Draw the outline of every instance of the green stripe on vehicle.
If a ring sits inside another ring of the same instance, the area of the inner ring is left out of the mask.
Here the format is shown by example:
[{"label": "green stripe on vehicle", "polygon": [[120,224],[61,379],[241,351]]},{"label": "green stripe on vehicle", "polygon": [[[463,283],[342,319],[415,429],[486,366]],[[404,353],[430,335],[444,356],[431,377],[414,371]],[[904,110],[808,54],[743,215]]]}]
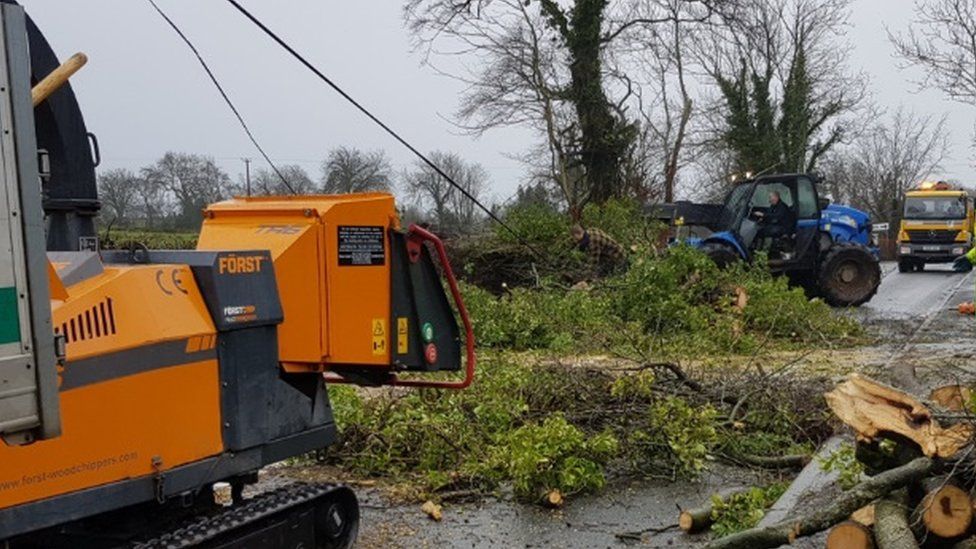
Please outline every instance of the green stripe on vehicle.
[{"label": "green stripe on vehicle", "polygon": [[0,288],[0,344],[3,344],[20,341],[20,327],[16,289],[13,287]]}]

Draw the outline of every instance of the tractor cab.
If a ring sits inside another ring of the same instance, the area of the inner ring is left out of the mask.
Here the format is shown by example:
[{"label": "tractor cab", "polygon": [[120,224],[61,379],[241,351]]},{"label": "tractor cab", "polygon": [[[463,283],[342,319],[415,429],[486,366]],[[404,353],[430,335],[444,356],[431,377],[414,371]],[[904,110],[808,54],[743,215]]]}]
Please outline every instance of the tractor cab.
[{"label": "tractor cab", "polygon": [[[746,181],[734,187],[726,197],[716,233],[706,240],[722,240],[734,247],[738,257],[750,259],[756,251],[764,251],[768,254],[771,266],[775,269],[786,270],[796,265],[805,265],[814,263],[819,250],[816,244],[821,210],[815,183],[811,177],[806,175],[777,175]],[[771,214],[773,195],[777,196],[788,214],[781,219],[779,225],[773,225]]]},{"label": "tractor cab", "polygon": [[721,205],[678,203],[656,206],[651,215],[676,227],[697,226],[707,234],[674,242],[697,247],[721,267],[740,261],[751,262],[758,252],[765,252],[770,272],[788,276],[792,283],[804,287],[811,296],[816,296],[835,306],[857,306],[870,300],[880,284],[881,275],[877,252],[871,242],[872,225],[868,214],[851,207],[833,204],[819,198],[817,188],[818,176],[805,174],[778,174],[747,179],[735,185]]}]

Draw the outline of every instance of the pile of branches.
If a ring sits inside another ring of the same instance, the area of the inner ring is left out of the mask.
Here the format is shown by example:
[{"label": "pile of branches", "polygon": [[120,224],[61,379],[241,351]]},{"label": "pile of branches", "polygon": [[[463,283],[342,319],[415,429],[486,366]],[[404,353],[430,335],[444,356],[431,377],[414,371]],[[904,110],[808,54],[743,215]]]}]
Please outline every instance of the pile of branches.
[{"label": "pile of branches", "polygon": [[[829,407],[840,420],[854,431],[857,446],[855,454],[868,476],[828,504],[806,514],[794,516],[774,525],[755,528],[712,541],[707,547],[712,549],[780,547],[802,537],[829,530],[826,547],[850,549],[867,548],[976,547],[973,494],[976,489],[976,417],[966,410],[973,394],[968,388],[956,385],[936,389],[923,401],[901,390],[855,374],[825,395]],[[709,527],[711,511],[707,507],[682,511],[680,523],[685,532],[694,532]]]}]

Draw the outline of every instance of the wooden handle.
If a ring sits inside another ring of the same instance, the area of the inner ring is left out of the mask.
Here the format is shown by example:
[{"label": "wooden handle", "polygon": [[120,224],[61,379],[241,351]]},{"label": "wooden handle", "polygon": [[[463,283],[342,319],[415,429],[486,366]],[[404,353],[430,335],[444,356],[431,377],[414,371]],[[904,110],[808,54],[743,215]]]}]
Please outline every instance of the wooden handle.
[{"label": "wooden handle", "polygon": [[88,59],[86,55],[80,52],[75,54],[48,75],[32,89],[32,100],[35,107],[44,101],[52,94],[69,80],[69,78],[79,70],[86,64]]}]

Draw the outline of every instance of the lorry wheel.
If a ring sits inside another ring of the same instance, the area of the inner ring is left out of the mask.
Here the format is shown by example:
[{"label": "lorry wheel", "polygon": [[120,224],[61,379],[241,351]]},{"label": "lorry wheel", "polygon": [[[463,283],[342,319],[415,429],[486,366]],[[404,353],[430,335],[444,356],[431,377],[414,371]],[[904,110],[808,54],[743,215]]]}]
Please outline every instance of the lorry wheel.
[{"label": "lorry wheel", "polygon": [[823,257],[818,270],[818,286],[827,303],[833,306],[842,307],[858,306],[870,300],[880,287],[881,273],[879,262],[865,247],[850,243],[840,243],[832,247]]},{"label": "lorry wheel", "polygon": [[914,267],[914,263],[908,260],[898,260],[898,271],[901,273],[905,273],[912,272]]},{"label": "lorry wheel", "polygon": [[716,242],[711,242],[703,245],[702,250],[719,268],[724,268],[733,263],[741,259],[738,253],[731,246]]}]

